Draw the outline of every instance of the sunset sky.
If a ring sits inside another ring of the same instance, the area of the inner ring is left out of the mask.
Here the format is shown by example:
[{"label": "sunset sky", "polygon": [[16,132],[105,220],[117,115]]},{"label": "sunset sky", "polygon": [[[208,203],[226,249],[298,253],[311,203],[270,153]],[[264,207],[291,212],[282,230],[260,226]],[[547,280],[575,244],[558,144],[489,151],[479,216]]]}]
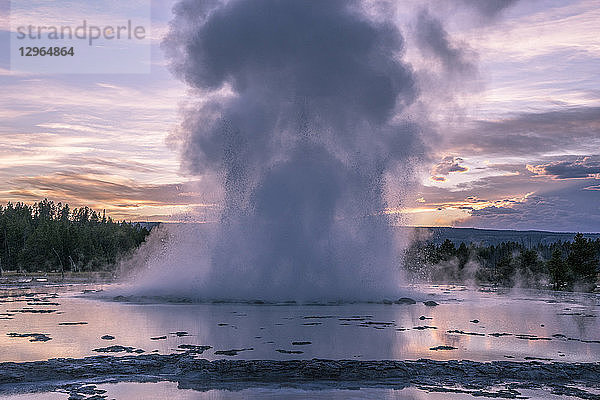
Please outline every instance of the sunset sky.
[{"label": "sunset sky", "polygon": [[[399,25],[406,40],[406,59],[420,78],[422,109],[429,114],[428,134],[429,156],[420,170],[422,186],[410,191],[402,209],[391,208],[386,211],[405,216],[408,223],[416,225],[467,226],[486,228],[600,232],[600,0],[519,0],[497,13],[457,6],[462,2],[410,1],[397,6],[382,2],[370,2],[374,14],[386,8],[386,14]],[[199,176],[189,175],[180,166],[179,154],[169,139],[180,123],[181,109],[202,100],[202,94],[194,93],[170,73],[159,43],[168,30],[173,2],[152,1],[151,74],[42,74],[11,70],[8,47],[10,31],[8,1],[0,0],[0,203],[21,201],[30,203],[44,198],[106,210],[113,218],[143,221],[201,220],[218,206]],[[424,17],[441,22],[447,33],[448,58],[461,63],[452,79],[440,80],[436,64],[418,44],[417,30]],[[110,10],[99,10],[97,16],[73,6],[69,20],[110,20]],[[43,20],[47,14],[31,5],[31,17]]]}]

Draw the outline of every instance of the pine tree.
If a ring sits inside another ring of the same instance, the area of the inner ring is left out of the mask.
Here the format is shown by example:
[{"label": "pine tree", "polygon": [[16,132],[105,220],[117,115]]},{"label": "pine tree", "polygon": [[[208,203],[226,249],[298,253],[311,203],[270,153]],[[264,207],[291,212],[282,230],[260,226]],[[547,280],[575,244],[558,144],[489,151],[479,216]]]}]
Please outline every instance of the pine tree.
[{"label": "pine tree", "polygon": [[573,281],[572,276],[569,272],[567,265],[563,258],[560,249],[555,249],[552,254],[551,258],[547,262],[547,268],[549,272],[550,276],[550,281],[552,285],[554,290],[568,290],[572,289]]},{"label": "pine tree", "polygon": [[588,240],[580,233],[578,233],[572,242],[570,252],[567,258],[568,267],[573,273],[575,287],[585,291],[591,291],[596,287],[597,271],[599,262],[595,247],[593,242]]},{"label": "pine tree", "polygon": [[21,203],[9,203],[4,207],[0,207],[0,262],[3,270],[36,271],[49,272],[59,270],[64,271],[66,265],[72,270],[80,270],[84,268],[90,270],[106,269],[117,262],[118,258],[140,245],[149,233],[147,229],[141,227],[137,224],[114,222],[110,217],[85,207],[71,211],[67,204],[57,203],[45,199],[31,206]]}]

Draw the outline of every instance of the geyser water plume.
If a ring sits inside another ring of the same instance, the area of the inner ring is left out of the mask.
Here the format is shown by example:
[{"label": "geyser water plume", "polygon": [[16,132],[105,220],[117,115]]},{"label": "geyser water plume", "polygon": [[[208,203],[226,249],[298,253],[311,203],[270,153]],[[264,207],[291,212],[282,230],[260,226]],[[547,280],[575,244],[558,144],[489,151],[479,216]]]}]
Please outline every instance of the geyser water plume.
[{"label": "geyser water plume", "polygon": [[182,147],[183,165],[192,175],[220,177],[223,209],[218,224],[201,227],[191,236],[179,235],[166,256],[156,258],[146,279],[142,278],[139,290],[149,294],[183,294],[201,299],[332,300],[365,300],[397,295],[400,275],[399,251],[386,214],[386,189],[393,171],[402,170],[402,178],[411,177],[411,158],[421,154],[420,127],[402,114],[417,97],[416,84],[410,67],[402,61],[405,41],[397,28],[391,24],[366,18],[358,2],[343,0],[312,0],[294,1],[270,0],[207,2],[184,0],[175,5],[171,30],[163,44],[175,74],[206,97],[202,105],[186,113],[182,126],[172,139]]}]

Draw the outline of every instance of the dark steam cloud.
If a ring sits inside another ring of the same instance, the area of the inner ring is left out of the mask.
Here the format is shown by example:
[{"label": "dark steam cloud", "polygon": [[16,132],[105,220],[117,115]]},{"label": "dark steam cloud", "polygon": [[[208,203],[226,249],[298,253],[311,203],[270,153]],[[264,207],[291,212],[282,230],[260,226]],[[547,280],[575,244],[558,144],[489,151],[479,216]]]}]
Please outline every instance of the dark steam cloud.
[{"label": "dark steam cloud", "polygon": [[461,0],[462,3],[473,8],[477,11],[482,15],[488,18],[493,18],[501,14],[504,10],[518,2],[518,0]]},{"label": "dark steam cloud", "polygon": [[476,65],[470,60],[466,50],[452,42],[452,41],[442,24],[441,21],[434,17],[425,9],[419,13],[417,20],[416,31],[417,42],[421,51],[427,55],[435,57],[440,60],[446,70],[456,75],[465,74],[473,74],[477,72]]}]

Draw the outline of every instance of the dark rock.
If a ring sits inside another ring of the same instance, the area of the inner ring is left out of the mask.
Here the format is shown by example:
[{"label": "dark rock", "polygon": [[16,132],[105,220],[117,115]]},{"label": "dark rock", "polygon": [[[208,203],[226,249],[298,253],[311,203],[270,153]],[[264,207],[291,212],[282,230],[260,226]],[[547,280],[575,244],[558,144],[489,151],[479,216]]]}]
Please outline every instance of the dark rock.
[{"label": "dark rock", "polygon": [[437,306],[438,304],[437,302],[430,300],[428,301],[423,302],[423,304],[430,307]]},{"label": "dark rock", "polygon": [[179,349],[183,349],[192,353],[197,354],[201,354],[205,351],[212,348],[212,346],[204,345],[196,345],[182,344],[178,346]]},{"label": "dark rock", "polygon": [[96,386],[94,385],[87,385],[89,386],[84,386],[77,389],[76,392],[81,394],[92,395],[96,394]]},{"label": "dark rock", "polygon": [[101,339],[106,340],[114,340],[115,338],[114,336],[110,335],[105,335],[101,337]]},{"label": "dark rock", "polygon": [[454,350],[458,348],[451,346],[441,345],[439,346],[438,346],[430,348],[430,350],[438,351],[441,350]]},{"label": "dark rock", "polygon": [[111,353],[125,352],[128,353],[137,353],[139,354],[144,352],[144,350],[126,346],[116,345],[114,345],[109,347],[93,349],[92,351],[96,352]]},{"label": "dark rock", "polygon": [[387,326],[391,326],[396,325],[392,322],[381,322],[371,321],[367,321],[360,324],[363,325],[376,325]]},{"label": "dark rock", "polygon": [[285,354],[301,354],[305,352],[298,350],[292,350],[276,349],[277,352]]},{"label": "dark rock", "polygon": [[552,338],[540,337],[539,337],[532,335],[516,335],[515,337],[518,339],[528,340],[532,341],[543,340],[547,341],[552,340]]},{"label": "dark rock", "polygon": [[29,342],[46,342],[52,340],[52,338],[45,334],[35,333],[27,333],[23,334],[13,333],[7,333],[7,336],[11,337],[24,338],[30,338]]},{"label": "dark rock", "polygon": [[42,309],[22,308],[24,309],[14,310],[6,310],[10,313],[23,313],[42,314],[47,314],[56,312],[59,310],[51,309]]},{"label": "dark rock", "polygon": [[295,345],[308,345],[312,344],[312,342],[308,341],[294,341],[290,344]]},{"label": "dark rock", "polygon": [[467,332],[460,330],[448,330],[447,333],[452,333],[465,335],[476,336],[485,336],[485,334],[481,333],[471,332]]},{"label": "dark rock", "polygon": [[407,304],[409,305],[416,304],[416,301],[410,298],[404,297],[401,298],[395,301],[395,304]]},{"label": "dark rock", "polygon": [[223,350],[219,350],[214,352],[214,354],[219,355],[234,356],[238,355],[239,352],[255,350],[252,348],[245,348],[243,349],[239,349]]}]

